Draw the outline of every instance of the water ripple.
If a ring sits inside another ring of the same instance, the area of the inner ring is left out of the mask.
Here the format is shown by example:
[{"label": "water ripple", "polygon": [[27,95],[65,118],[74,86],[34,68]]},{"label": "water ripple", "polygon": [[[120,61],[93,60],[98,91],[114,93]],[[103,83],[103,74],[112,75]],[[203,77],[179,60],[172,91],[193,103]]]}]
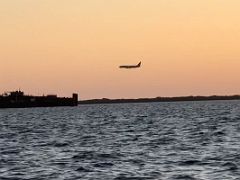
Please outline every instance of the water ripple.
[{"label": "water ripple", "polygon": [[78,107],[11,109],[0,110],[0,180],[33,179],[107,179],[123,180],[154,179],[174,179],[195,180],[220,179],[231,180],[240,178],[240,155],[239,151],[240,143],[240,130],[239,119],[240,105],[239,101],[212,101],[208,102],[149,103],[131,104],[82,105]]}]

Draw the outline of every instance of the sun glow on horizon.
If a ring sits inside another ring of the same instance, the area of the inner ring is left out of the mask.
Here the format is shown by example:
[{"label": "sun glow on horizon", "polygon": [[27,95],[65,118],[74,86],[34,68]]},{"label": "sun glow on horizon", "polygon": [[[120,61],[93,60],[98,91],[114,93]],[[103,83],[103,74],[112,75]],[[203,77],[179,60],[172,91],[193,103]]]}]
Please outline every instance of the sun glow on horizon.
[{"label": "sun glow on horizon", "polygon": [[[41,94],[56,93],[61,96],[69,96],[76,91],[81,99],[104,98],[127,98],[196,95],[210,95],[215,94],[224,95],[240,93],[240,53],[239,49],[240,43],[240,21],[239,0],[204,0],[200,1],[184,0],[131,0],[105,0],[101,1],[97,0],[82,1],[76,0],[41,0],[20,0],[1,0],[0,5],[0,92],[21,88],[29,94]],[[143,64],[140,69],[128,70],[119,69],[118,66],[124,64],[137,64],[140,60]]]}]

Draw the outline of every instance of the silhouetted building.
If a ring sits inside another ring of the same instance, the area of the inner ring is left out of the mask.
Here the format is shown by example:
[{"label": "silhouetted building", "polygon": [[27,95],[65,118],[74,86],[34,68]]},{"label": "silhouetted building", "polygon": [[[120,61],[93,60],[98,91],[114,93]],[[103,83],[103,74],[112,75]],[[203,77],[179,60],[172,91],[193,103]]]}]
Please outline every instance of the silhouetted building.
[{"label": "silhouetted building", "polygon": [[61,97],[57,97],[57,95],[37,96],[24,95],[24,92],[20,91],[12,91],[14,92],[5,93],[5,94],[0,96],[0,108],[16,108],[35,107],[45,107],[64,106],[77,106],[78,104],[78,94],[73,94],[71,98]]}]

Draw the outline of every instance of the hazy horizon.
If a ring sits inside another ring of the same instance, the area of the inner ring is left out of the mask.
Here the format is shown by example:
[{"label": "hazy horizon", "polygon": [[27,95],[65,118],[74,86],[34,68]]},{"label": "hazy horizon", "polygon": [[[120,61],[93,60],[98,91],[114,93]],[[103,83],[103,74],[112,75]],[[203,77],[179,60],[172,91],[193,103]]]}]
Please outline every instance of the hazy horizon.
[{"label": "hazy horizon", "polygon": [[[0,25],[1,29],[0,38],[0,93],[20,88],[27,94],[39,95],[46,94],[57,94],[61,96],[70,96],[74,92],[78,93],[80,99],[108,98],[134,98],[166,96],[211,95],[227,95],[240,94],[240,68],[240,25],[239,21],[240,13],[240,1],[208,0],[197,1],[187,0],[153,0],[149,1],[143,0],[105,0],[101,1],[97,0],[84,1],[80,0],[34,0],[10,0],[12,1],[2,0],[0,4]],[[132,70],[119,69],[118,65],[137,64],[140,60],[143,64],[141,68]]]}]

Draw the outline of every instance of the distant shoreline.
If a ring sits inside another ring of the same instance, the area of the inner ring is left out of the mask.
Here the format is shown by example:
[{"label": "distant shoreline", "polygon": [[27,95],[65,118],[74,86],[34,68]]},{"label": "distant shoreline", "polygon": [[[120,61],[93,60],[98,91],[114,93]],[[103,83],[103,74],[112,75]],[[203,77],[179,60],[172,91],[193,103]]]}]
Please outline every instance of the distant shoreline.
[{"label": "distant shoreline", "polygon": [[135,103],[154,102],[174,102],[193,101],[204,101],[229,100],[240,100],[240,95],[223,96],[213,95],[211,96],[191,96],[173,97],[165,97],[147,98],[129,99],[109,99],[105,98],[99,99],[95,99],[85,100],[79,101],[79,104],[107,104],[126,103]]}]

